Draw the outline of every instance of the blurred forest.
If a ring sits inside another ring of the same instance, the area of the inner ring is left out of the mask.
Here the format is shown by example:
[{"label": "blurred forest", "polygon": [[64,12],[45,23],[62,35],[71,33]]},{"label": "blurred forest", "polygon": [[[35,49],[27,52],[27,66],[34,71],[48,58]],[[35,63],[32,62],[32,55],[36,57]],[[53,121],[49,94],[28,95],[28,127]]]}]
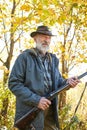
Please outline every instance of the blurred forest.
[{"label": "blurred forest", "polygon": [[[8,86],[8,79],[10,72],[15,60],[20,53],[24,50],[35,46],[34,42],[32,38],[31,40],[30,33],[35,30],[38,25],[42,25],[43,24],[49,26],[52,31],[52,32],[57,35],[52,39],[50,50],[53,54],[54,52],[60,60],[60,65],[59,65],[61,73],[62,73],[63,77],[67,78],[76,75],[76,76],[81,74],[87,71],[87,0],[0,0],[0,130],[16,130],[13,127],[15,111],[15,96],[9,91]],[[76,113],[71,124],[70,120],[71,122],[71,117],[73,117],[74,112],[85,86],[85,82],[87,82],[87,77],[80,80],[82,81],[76,88],[68,90],[67,92],[62,92],[59,96],[59,116],[60,126],[61,130],[87,130],[87,101],[86,103],[87,95],[87,91],[86,88]]]}]

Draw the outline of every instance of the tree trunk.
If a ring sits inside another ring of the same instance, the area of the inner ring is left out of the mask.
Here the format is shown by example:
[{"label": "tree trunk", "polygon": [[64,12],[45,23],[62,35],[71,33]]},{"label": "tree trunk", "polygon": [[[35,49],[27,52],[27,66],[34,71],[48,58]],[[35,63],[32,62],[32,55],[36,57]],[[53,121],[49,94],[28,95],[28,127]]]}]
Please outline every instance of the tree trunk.
[{"label": "tree trunk", "polygon": [[[7,59],[5,63],[4,64],[7,69],[8,72],[5,72],[4,70],[3,82],[3,86],[6,87],[7,87],[7,83],[9,72],[10,65],[13,54],[14,44],[15,43],[14,40],[14,33],[13,29],[14,25],[12,21],[11,23],[10,32],[10,49],[9,50]],[[3,125],[5,125],[6,127],[7,121],[7,113],[9,101],[8,97],[8,93],[6,93],[7,91],[6,89],[4,94],[6,94],[6,95],[2,102],[3,102],[3,105],[1,106],[3,106],[1,111],[1,115],[3,118]],[[11,13],[11,18],[15,17],[14,16],[16,5],[16,4],[15,0],[13,0],[13,7]]]},{"label": "tree trunk", "polygon": [[[64,47],[64,51],[62,53],[62,58],[61,56],[62,60],[62,75],[65,74],[67,74],[68,73],[67,62],[64,57],[65,55],[65,49],[66,39],[64,42],[63,49]],[[66,91],[64,91],[60,93],[59,96],[59,109],[63,109],[61,108],[64,107],[66,104]]]},{"label": "tree trunk", "polygon": [[[59,109],[60,109],[66,105],[66,91],[64,91],[60,93],[59,96]],[[67,61],[64,60],[64,55],[62,55],[62,74],[68,73],[67,72]]]},{"label": "tree trunk", "polygon": [[66,102],[66,92],[65,91],[63,92],[59,95],[59,108],[60,110],[65,106]]}]

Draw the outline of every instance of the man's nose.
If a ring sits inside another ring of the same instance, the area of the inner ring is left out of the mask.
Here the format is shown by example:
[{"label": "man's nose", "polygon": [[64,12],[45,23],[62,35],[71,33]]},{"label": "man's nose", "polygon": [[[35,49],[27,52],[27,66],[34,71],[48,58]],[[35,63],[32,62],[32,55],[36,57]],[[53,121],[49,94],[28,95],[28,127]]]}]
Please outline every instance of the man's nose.
[{"label": "man's nose", "polygon": [[49,38],[47,37],[44,38],[46,39],[44,40],[49,41]]}]

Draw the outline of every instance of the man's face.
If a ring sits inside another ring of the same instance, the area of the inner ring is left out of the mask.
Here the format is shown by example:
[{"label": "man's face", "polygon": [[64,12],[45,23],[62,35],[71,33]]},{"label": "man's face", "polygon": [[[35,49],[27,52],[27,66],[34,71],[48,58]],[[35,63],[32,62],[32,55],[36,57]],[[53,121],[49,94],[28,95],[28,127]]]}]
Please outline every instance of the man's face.
[{"label": "man's face", "polygon": [[51,41],[51,36],[41,34],[37,34],[34,38],[34,39],[36,43],[36,47],[44,54],[49,50],[49,46]]}]

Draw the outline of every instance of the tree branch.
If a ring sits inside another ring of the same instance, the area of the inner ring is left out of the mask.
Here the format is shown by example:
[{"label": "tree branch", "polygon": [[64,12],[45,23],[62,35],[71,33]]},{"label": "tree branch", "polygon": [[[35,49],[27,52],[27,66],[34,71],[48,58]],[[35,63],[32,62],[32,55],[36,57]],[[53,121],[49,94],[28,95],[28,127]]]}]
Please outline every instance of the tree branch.
[{"label": "tree branch", "polygon": [[23,29],[16,40],[15,38],[14,44],[15,43],[17,42],[17,41],[23,33]]},{"label": "tree branch", "polygon": [[16,7],[19,5],[20,1],[20,0],[16,3]]},{"label": "tree branch", "polygon": [[[6,33],[2,34],[4,35],[4,39],[7,51],[7,53],[9,53],[8,46],[7,42],[8,44],[7,39],[7,34]],[[3,23],[3,27],[5,31],[6,30],[5,21],[4,23],[4,18],[2,18]],[[3,13],[1,9],[0,10],[0,11],[3,16]]]},{"label": "tree branch", "polygon": [[68,52],[70,52],[70,49],[75,35],[75,29],[72,37],[70,41],[69,47],[68,48]]},{"label": "tree branch", "polygon": [[66,37],[67,37],[72,25],[72,19],[71,21],[66,32]]},{"label": "tree branch", "polygon": [[1,54],[5,48],[5,46],[4,46],[0,53]]},{"label": "tree branch", "polygon": [[75,62],[69,70],[69,72],[73,69],[76,64]]},{"label": "tree branch", "polygon": [[5,63],[0,57],[0,60],[3,64],[4,66]]}]

